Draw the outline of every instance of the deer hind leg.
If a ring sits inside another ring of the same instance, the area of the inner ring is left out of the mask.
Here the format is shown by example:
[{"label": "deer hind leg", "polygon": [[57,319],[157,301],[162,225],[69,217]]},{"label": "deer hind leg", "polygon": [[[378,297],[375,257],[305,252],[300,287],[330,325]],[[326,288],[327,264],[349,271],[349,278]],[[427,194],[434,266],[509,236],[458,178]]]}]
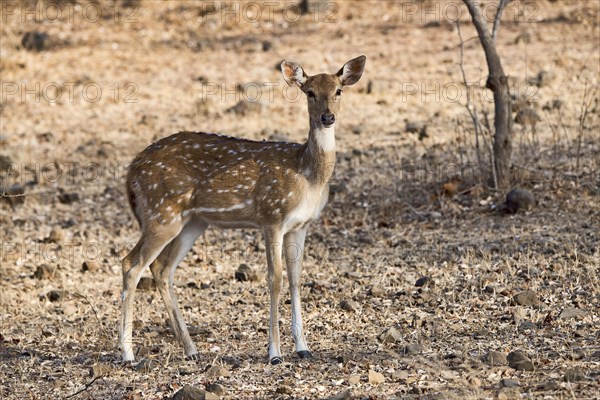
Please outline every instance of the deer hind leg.
[{"label": "deer hind leg", "polygon": [[282,245],[283,237],[280,231],[276,229],[266,228],[264,232],[265,234],[268,269],[267,277],[270,296],[270,312],[269,335],[269,359],[271,364],[274,365],[282,363],[280,346],[279,323],[279,314],[278,309],[280,296],[282,285]]},{"label": "deer hind leg", "polygon": [[166,226],[159,229],[144,229],[141,238],[132,251],[122,260],[123,274],[122,311],[120,329],[120,335],[119,340],[124,362],[134,361],[134,356],[132,344],[133,317],[135,293],[136,288],[143,272],[158,256],[165,247],[178,235],[181,230],[181,223]]},{"label": "deer hind leg", "polygon": [[171,324],[176,336],[183,344],[185,353],[188,358],[193,359],[197,358],[197,350],[190,336],[185,322],[179,308],[176,294],[173,288],[173,279],[176,268],[193,246],[196,240],[206,229],[208,225],[193,223],[193,221],[186,225],[175,239],[165,247],[156,260],[151,264],[150,268],[155,280],[156,286],[164,301]]},{"label": "deer hind leg", "polygon": [[300,289],[303,254],[306,233],[306,229],[287,233],[284,238],[284,248],[290,292],[292,316],[291,327],[292,334],[295,344],[296,352],[300,358],[311,358],[312,356],[306,343],[304,336],[301,309]]}]

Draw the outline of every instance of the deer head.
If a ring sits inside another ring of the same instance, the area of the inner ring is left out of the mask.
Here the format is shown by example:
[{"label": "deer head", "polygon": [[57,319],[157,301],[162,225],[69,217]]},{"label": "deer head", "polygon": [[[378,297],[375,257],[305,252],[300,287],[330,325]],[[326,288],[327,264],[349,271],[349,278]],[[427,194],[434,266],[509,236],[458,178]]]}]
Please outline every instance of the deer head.
[{"label": "deer head", "polygon": [[298,87],[307,95],[309,116],[312,121],[323,127],[331,127],[335,122],[336,118],[336,114],[339,110],[341,97],[343,92],[343,87],[355,84],[361,77],[363,73],[366,60],[366,56],[360,56],[349,61],[335,74],[319,74],[312,76],[308,76],[300,65],[296,63],[287,61],[283,61],[281,65],[282,74],[285,80],[289,85]]}]

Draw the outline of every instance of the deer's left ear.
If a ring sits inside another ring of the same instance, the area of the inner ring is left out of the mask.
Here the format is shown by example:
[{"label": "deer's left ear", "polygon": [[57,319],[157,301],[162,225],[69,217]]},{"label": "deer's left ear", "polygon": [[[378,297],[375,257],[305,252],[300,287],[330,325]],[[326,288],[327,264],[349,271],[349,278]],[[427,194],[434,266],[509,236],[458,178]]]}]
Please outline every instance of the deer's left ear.
[{"label": "deer's left ear", "polygon": [[366,56],[362,55],[349,61],[338,71],[337,75],[340,79],[342,85],[346,86],[355,84],[361,77],[363,73],[366,61]]},{"label": "deer's left ear", "polygon": [[284,60],[281,64],[281,71],[284,78],[287,83],[291,86],[295,85],[302,88],[307,79],[307,76],[303,69],[299,64],[292,62],[286,61]]}]

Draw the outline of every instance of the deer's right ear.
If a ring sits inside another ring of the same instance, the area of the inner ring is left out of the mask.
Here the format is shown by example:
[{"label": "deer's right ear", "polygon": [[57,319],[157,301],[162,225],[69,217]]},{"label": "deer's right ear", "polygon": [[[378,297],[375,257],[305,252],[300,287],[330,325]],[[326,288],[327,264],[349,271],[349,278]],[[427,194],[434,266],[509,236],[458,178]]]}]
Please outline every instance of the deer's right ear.
[{"label": "deer's right ear", "polygon": [[337,74],[343,86],[347,86],[355,84],[361,77],[364,71],[366,61],[366,57],[363,55],[353,59],[349,61],[341,68]]},{"label": "deer's right ear", "polygon": [[302,67],[298,64],[293,62],[289,62],[284,60],[281,64],[281,68],[282,74],[286,82],[291,86],[295,85],[302,88],[307,79],[307,76]]}]

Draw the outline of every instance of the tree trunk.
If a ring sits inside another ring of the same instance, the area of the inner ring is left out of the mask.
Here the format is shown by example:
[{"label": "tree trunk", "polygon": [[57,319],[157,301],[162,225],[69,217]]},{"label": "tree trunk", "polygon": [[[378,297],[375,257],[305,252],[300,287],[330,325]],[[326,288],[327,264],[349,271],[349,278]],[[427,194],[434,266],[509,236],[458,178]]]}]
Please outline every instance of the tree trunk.
[{"label": "tree trunk", "polygon": [[493,91],[495,111],[494,124],[495,129],[493,149],[494,155],[494,167],[496,172],[497,184],[499,188],[505,188],[509,186],[511,181],[510,170],[510,164],[512,149],[512,127],[511,100],[509,90],[508,79],[503,70],[500,59],[497,53],[494,41],[487,27],[486,22],[479,8],[479,1],[467,0],[463,0],[471,16],[479,37],[482,46],[485,53],[489,72],[486,87]]}]

